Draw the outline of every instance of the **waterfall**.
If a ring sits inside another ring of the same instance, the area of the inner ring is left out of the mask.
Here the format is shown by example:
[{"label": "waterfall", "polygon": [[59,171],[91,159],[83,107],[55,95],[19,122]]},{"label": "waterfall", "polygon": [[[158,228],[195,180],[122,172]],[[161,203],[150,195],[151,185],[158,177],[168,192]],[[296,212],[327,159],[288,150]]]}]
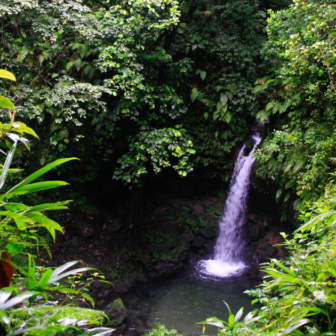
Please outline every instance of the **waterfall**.
[{"label": "waterfall", "polygon": [[241,274],[246,266],[243,261],[242,251],[243,247],[243,243],[241,235],[246,215],[248,194],[249,190],[251,169],[255,161],[254,152],[261,139],[259,132],[252,136],[255,142],[253,148],[247,156],[244,155],[245,149],[245,144],[241,149],[238,156],[231,179],[229,191],[227,199],[225,203],[224,212],[220,222],[220,233],[215,246],[214,260],[203,260],[199,262],[198,269],[203,273],[214,275],[221,277],[228,277]]}]

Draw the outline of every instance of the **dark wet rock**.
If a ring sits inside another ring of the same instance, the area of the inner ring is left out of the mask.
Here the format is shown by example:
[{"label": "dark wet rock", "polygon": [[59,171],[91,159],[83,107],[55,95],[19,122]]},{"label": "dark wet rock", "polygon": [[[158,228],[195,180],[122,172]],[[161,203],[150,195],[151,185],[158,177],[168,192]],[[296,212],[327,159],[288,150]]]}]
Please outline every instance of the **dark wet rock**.
[{"label": "dark wet rock", "polygon": [[214,253],[215,243],[214,241],[208,240],[204,246],[204,250],[205,250],[207,254],[212,254]]},{"label": "dark wet rock", "polygon": [[125,307],[121,299],[119,298],[118,298],[104,308],[105,314],[108,316],[109,320],[106,324],[108,326],[117,326],[121,324],[126,318],[128,315],[127,309]]},{"label": "dark wet rock", "polygon": [[265,261],[274,256],[277,252],[277,248],[268,243],[264,243],[260,248],[260,259],[261,261]]},{"label": "dark wet rock", "polygon": [[189,242],[186,241],[182,239],[176,247],[172,252],[172,257],[175,259],[179,259],[177,260],[183,261],[186,259],[189,246]]},{"label": "dark wet rock", "polygon": [[245,228],[246,237],[248,241],[255,242],[259,240],[263,237],[264,233],[264,225],[263,227],[262,223],[258,223],[248,222]]},{"label": "dark wet rock", "polygon": [[252,213],[248,213],[247,216],[247,220],[250,221],[251,221],[255,223],[257,220],[257,214]]},{"label": "dark wet rock", "polygon": [[117,335],[115,336],[119,335],[117,336],[125,335],[123,334],[127,331],[127,327],[126,324],[122,324],[122,325],[114,330],[110,335]]},{"label": "dark wet rock", "polygon": [[114,282],[114,288],[116,292],[120,293],[124,293],[128,291],[128,283],[124,282],[120,280],[118,280]]},{"label": "dark wet rock", "polygon": [[205,248],[200,248],[202,249],[199,249],[198,253],[199,255],[204,256],[206,253],[204,249]]},{"label": "dark wet rock", "polygon": [[244,156],[248,156],[252,150],[254,146],[255,142],[256,141],[252,138],[249,138],[245,143]]},{"label": "dark wet rock", "polygon": [[247,268],[246,274],[249,275],[254,278],[258,277],[258,275],[260,271],[259,267],[257,266],[259,265],[253,264],[252,264],[248,270]]},{"label": "dark wet rock", "polygon": [[75,223],[78,229],[80,235],[82,239],[86,239],[91,237],[95,235],[96,233],[96,228],[93,220],[84,218],[75,218]]},{"label": "dark wet rock", "polygon": [[206,207],[208,207],[214,203],[210,200],[206,200],[201,203]]},{"label": "dark wet rock", "polygon": [[183,266],[184,266],[182,262],[166,262],[162,261],[158,263],[155,268],[157,273],[158,273],[162,276],[170,276],[175,275],[179,273],[183,270]]},{"label": "dark wet rock", "polygon": [[112,210],[117,213],[120,217],[125,218],[127,218],[131,216],[131,211],[124,204],[120,203],[114,206]]},{"label": "dark wet rock", "polygon": [[199,213],[204,213],[205,209],[204,208],[201,204],[195,204],[191,206],[193,210]]},{"label": "dark wet rock", "polygon": [[268,242],[273,245],[280,244],[282,244],[284,241],[283,237],[279,234],[272,232],[270,232],[266,234],[264,239]]},{"label": "dark wet rock", "polygon": [[217,229],[213,227],[211,228],[203,228],[200,232],[202,236],[208,239],[209,239],[217,237]]},{"label": "dark wet rock", "polygon": [[117,232],[119,230],[124,227],[127,223],[122,218],[119,218],[112,220],[106,223],[106,230],[111,233]]},{"label": "dark wet rock", "polygon": [[200,248],[205,244],[206,240],[205,238],[201,236],[198,236],[193,240],[192,245],[193,246],[199,248]]},{"label": "dark wet rock", "polygon": [[182,236],[182,237],[186,242],[190,243],[194,240],[195,236],[191,233],[184,233]]},{"label": "dark wet rock", "polygon": [[153,216],[161,217],[166,216],[170,213],[169,212],[167,208],[163,207],[158,207],[160,208],[155,209],[153,213]]}]

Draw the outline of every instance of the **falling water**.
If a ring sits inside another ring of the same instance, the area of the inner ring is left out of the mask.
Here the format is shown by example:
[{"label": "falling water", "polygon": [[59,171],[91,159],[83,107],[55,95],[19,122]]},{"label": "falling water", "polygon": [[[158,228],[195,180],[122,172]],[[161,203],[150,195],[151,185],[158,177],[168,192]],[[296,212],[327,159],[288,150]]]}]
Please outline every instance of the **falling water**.
[{"label": "falling water", "polygon": [[248,156],[244,156],[245,148],[245,144],[240,150],[231,179],[228,197],[225,204],[224,211],[220,224],[220,234],[216,242],[214,260],[201,260],[198,265],[199,270],[203,273],[214,275],[220,277],[228,277],[241,274],[246,266],[243,261],[242,251],[243,245],[241,234],[246,215],[247,207],[247,201],[250,182],[250,175],[251,169],[255,160],[254,153],[256,147],[261,141],[259,132],[252,137],[255,142],[253,148]]}]

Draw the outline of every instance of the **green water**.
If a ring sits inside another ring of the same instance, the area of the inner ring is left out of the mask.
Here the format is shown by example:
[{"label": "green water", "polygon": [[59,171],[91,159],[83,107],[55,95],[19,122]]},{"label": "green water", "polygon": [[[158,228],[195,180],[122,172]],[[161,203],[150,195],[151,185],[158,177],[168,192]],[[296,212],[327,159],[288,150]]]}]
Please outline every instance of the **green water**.
[{"label": "green water", "polygon": [[[134,292],[126,293],[121,297],[129,313],[127,320],[128,326],[135,328],[141,335],[154,327],[157,322],[163,323],[169,330],[174,328],[185,336],[202,334],[202,326],[195,326],[196,323],[202,321],[208,317],[217,317],[224,320],[228,318],[228,312],[223,300],[229,304],[233,313],[235,313],[243,306],[245,314],[257,307],[251,305],[252,298],[243,293],[246,289],[252,288],[260,283],[250,280],[247,276],[243,276],[228,278],[218,278],[201,275],[194,270],[190,270],[175,278],[151,281],[146,287]],[[205,334],[212,335],[216,333],[217,328],[210,326],[206,328]]]}]

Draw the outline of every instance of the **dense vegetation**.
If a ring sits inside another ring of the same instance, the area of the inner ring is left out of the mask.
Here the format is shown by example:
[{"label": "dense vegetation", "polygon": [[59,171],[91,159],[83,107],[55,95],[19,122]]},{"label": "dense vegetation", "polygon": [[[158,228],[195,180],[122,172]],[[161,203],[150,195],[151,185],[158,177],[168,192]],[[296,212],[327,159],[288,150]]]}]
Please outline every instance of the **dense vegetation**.
[{"label": "dense vegetation", "polygon": [[[228,183],[236,152],[248,134],[255,117],[261,121],[269,120],[263,129],[264,140],[257,153],[257,177],[277,187],[276,198],[282,210],[282,219],[288,219],[300,226],[285,243],[292,255],[284,262],[273,260],[265,266],[266,279],[262,288],[249,292],[265,305],[259,314],[249,314],[242,320],[242,310],[225,321],[211,318],[203,322],[220,326],[220,334],[255,335],[334,335],[336,266],[334,262],[335,146],[334,124],[335,120],[335,1],[274,1],[230,0],[215,2],[199,0],[130,0],[126,1],[64,0],[0,0],[0,11],[2,20],[0,28],[1,41],[0,66],[16,74],[16,81],[3,80],[0,84],[2,119],[10,118],[10,124],[2,124],[2,154],[5,162],[0,181],[2,187],[15,149],[14,163],[34,171],[60,157],[77,157],[82,160],[78,165],[60,166],[56,172],[72,182],[72,188],[107,178],[118,180],[132,190],[135,210],[143,187],[150,183],[154,173],[175,171],[183,178],[218,178]],[[30,236],[21,232],[17,211],[26,217],[38,204],[15,206],[15,212],[6,202],[1,221],[5,225],[2,229],[13,241],[1,242],[2,252],[20,253],[19,245],[31,250]],[[14,131],[36,135],[26,124],[34,128],[41,139],[31,139],[33,151],[29,154],[17,146],[18,139],[5,135]],[[52,232],[61,228],[42,215],[24,220],[32,227],[43,225]],[[46,294],[30,271],[28,289]],[[21,322],[14,321],[9,325],[6,313],[1,313],[3,324],[17,327]],[[65,203],[53,203],[55,209],[64,207]],[[92,313],[92,323],[101,317]],[[27,268],[34,269],[33,262],[27,262]],[[51,276],[51,270],[47,270],[44,279]],[[157,333],[167,332],[159,325]],[[133,215],[133,224],[137,224],[137,216]],[[40,322],[33,320],[32,327]],[[59,326],[58,331],[68,331]]]}]

